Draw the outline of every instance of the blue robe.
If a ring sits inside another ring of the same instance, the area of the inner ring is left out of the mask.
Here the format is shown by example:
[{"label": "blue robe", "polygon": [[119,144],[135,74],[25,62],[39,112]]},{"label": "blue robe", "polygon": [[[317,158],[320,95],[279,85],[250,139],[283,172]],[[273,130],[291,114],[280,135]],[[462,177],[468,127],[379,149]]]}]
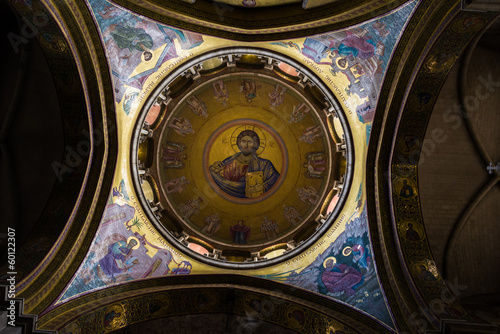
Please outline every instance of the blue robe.
[{"label": "blue robe", "polygon": [[109,246],[108,247],[108,253],[98,262],[103,272],[110,278],[114,278],[124,271],[118,267],[115,260],[120,260],[124,262],[126,256],[132,251],[127,247],[127,243],[124,241],[119,241]]},{"label": "blue robe", "polygon": [[[271,161],[258,157],[256,153],[252,153],[252,158],[249,163],[247,173],[262,171],[264,183],[263,182],[264,193],[270,189],[277,181],[280,175],[275,168]],[[216,184],[226,193],[234,197],[241,198],[248,198],[245,194],[246,182],[246,175],[237,181],[229,181],[213,170],[212,166],[210,166],[210,172]],[[231,163],[239,157],[243,153],[239,153],[227,158],[222,162],[225,166]]]}]

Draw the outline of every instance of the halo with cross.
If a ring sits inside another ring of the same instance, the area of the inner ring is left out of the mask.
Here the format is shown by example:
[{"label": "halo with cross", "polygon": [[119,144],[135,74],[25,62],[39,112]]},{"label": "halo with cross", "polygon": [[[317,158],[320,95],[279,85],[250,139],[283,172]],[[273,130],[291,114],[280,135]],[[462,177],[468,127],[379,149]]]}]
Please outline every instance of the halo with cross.
[{"label": "halo with cross", "polygon": [[240,152],[240,150],[237,144],[237,138],[239,134],[243,131],[247,130],[251,130],[253,131],[259,136],[260,144],[259,149],[258,147],[255,154],[260,155],[264,150],[266,146],[266,137],[263,131],[258,127],[254,125],[241,125],[235,129],[231,135],[231,146],[236,153]]}]

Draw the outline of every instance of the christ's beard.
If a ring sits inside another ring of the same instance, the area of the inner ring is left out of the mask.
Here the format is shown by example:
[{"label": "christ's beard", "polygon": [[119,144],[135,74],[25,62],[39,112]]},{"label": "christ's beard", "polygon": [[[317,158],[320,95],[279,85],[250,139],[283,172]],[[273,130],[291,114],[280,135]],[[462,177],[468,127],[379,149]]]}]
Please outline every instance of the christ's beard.
[{"label": "christ's beard", "polygon": [[241,150],[241,152],[244,156],[248,156],[248,155],[252,154],[253,150],[254,149],[248,149],[246,150]]},{"label": "christ's beard", "polygon": [[254,151],[254,149],[252,148],[240,148],[242,147],[239,148],[241,153],[245,156],[247,156],[253,153]]}]

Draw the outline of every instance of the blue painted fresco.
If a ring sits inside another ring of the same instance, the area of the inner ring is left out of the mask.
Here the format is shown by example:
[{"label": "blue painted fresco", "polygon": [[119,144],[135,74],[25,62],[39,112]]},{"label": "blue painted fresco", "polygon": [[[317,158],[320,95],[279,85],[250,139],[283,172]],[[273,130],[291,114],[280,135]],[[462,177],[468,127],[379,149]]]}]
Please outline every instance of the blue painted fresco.
[{"label": "blue painted fresco", "polygon": [[345,89],[347,95],[356,94],[362,99],[368,98],[368,100],[356,110],[359,121],[366,124],[372,122],[382,81],[391,56],[405,24],[408,20],[416,6],[417,1],[412,1],[389,14],[364,24],[341,31],[307,37],[303,42],[302,47],[298,43],[288,42],[273,42],[269,44],[290,48],[294,48],[304,56],[312,60],[319,65],[329,65],[330,74],[334,76],[342,75],[346,76],[350,83]]},{"label": "blue painted fresco", "polygon": [[[146,237],[143,225],[128,194],[129,186],[122,181],[111,190],[110,198],[98,231],[85,261],[60,300],[66,300],[77,295],[107,286],[144,278],[191,273],[192,265],[186,261],[177,261],[175,254],[164,248],[154,247]],[[346,76],[350,83],[345,89],[347,94],[355,94],[364,100],[356,109],[358,120],[366,125],[366,136],[368,140],[380,88],[390,57],[404,26],[415,7],[417,1],[413,1],[383,17],[347,30],[309,37],[300,42],[275,42],[271,44],[296,50],[296,54],[310,59],[329,70],[329,75]],[[368,220],[362,194],[363,188],[360,183],[354,211],[345,221],[345,230],[319,255],[304,267],[298,267],[286,272],[269,274],[261,277],[278,281],[311,291],[342,302],[371,315],[394,328],[377,276],[368,233]],[[88,0],[102,35],[113,78],[113,87],[117,104],[123,101],[123,109],[127,115],[131,112],[133,103],[146,80],[168,60],[179,57],[180,53],[197,47],[204,42],[201,35],[166,26],[130,13],[104,0]],[[214,86],[218,102],[223,103],[227,93],[220,84],[219,87]],[[425,104],[427,96],[423,96],[421,100]],[[143,70],[137,71],[139,64]]]},{"label": "blue painted fresco", "polygon": [[365,207],[359,216],[345,223],[345,231],[321,254],[307,266],[284,272],[259,277],[275,280],[324,295],[330,298],[340,301],[365,312],[380,320],[389,326],[394,327],[390,314],[386,305],[382,289],[378,280],[368,234],[368,220]]},{"label": "blue painted fresco", "polygon": [[[116,103],[121,102],[124,96],[131,102],[137,94],[125,96],[128,87],[134,88],[138,91],[142,89],[144,82],[168,60],[179,57],[174,41],[177,39],[182,50],[188,50],[203,44],[203,37],[199,34],[172,28],[130,13],[104,0],[88,0],[102,35],[111,69]],[[132,74],[140,63],[147,63],[146,69],[140,73]],[[130,110],[130,103],[123,106],[128,116]]]},{"label": "blue painted fresco", "polygon": [[[171,275],[190,274],[192,266],[188,261],[181,261],[177,262],[169,250],[152,245],[142,230],[143,225],[136,215],[136,210],[130,205],[125,183],[123,179],[119,186],[114,188],[97,233],[84,264],[79,270],[69,287],[64,293],[61,300],[67,299],[85,292],[115,284],[145,278]],[[133,232],[132,227],[137,231]]]}]

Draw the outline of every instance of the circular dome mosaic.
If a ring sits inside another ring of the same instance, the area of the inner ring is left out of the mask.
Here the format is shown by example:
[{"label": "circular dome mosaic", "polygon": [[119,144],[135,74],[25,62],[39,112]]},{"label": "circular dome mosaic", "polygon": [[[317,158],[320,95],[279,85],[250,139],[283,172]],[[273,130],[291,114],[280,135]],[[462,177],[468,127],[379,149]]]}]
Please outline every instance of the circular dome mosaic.
[{"label": "circular dome mosaic", "polygon": [[205,60],[189,67],[186,71],[164,84],[147,106],[140,124],[137,161],[143,194],[163,231],[193,251],[209,258],[234,262],[261,261],[287,253],[314,235],[319,226],[331,220],[342,191],[346,169],[344,127],[333,104],[311,80],[291,65],[268,56],[227,54]]}]

